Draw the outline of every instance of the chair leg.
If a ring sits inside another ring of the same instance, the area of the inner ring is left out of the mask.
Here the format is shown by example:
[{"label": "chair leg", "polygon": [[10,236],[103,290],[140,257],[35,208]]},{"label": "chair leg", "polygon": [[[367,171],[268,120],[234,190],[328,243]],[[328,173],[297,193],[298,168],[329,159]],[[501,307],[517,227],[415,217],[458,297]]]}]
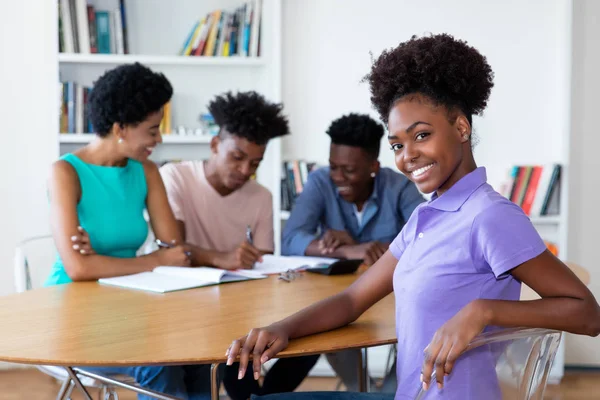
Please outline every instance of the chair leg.
[{"label": "chair leg", "polygon": [[111,387],[108,390],[107,398],[104,400],[119,400],[119,397],[117,392],[115,388]]},{"label": "chair leg", "polygon": [[74,382],[70,381],[70,383],[64,398],[66,400],[71,400],[71,395],[75,387],[75,386]]},{"label": "chair leg", "polygon": [[211,365],[211,374],[210,378],[211,384],[211,400],[218,400],[219,398],[218,372],[218,367],[219,365],[220,364],[216,363]]},{"label": "chair leg", "polygon": [[68,389],[72,382],[70,379],[71,378],[68,378],[64,380],[59,391],[57,395],[56,400],[64,400]]},{"label": "chair leg", "polygon": [[358,392],[370,392],[369,384],[368,365],[367,352],[367,348],[360,348],[360,356],[358,360],[358,374],[359,378],[358,385]]},{"label": "chair leg", "polygon": [[83,396],[85,400],[92,400],[92,398],[86,388],[84,387],[79,378],[74,371],[72,367],[64,367],[67,372],[71,378],[71,380]]}]

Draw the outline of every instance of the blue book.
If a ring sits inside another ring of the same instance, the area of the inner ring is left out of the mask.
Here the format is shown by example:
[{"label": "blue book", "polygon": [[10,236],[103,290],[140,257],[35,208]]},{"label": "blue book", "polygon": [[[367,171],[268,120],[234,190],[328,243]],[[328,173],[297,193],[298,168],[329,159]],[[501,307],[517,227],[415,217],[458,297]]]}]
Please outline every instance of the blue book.
[{"label": "blue book", "polygon": [[110,15],[108,11],[95,11],[96,19],[97,40],[98,52],[100,54],[111,54],[111,48]]}]

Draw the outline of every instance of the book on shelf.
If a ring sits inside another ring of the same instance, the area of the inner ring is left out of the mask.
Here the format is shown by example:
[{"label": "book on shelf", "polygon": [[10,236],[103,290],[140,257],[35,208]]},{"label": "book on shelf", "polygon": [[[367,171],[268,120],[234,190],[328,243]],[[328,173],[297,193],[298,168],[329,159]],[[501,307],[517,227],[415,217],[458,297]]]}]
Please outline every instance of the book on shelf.
[{"label": "book on shelf", "polygon": [[92,5],[87,4],[86,0],[58,0],[59,32],[59,51],[63,53],[102,54],[129,54],[129,47],[127,29],[125,0],[119,0],[117,7],[109,10],[97,9]]},{"label": "book on shelf", "polygon": [[305,184],[308,178],[309,173],[317,168],[317,164],[313,162],[307,162],[303,160],[283,161],[281,175],[281,209],[287,211],[291,210],[297,197],[302,191]]},{"label": "book on shelf", "polygon": [[209,12],[194,23],[183,44],[178,54],[184,56],[209,56],[228,57],[232,56],[249,57],[258,57],[260,53],[260,30],[262,11],[262,0],[250,0],[234,10],[225,10],[219,9]]},{"label": "book on shelf", "polygon": [[171,134],[172,132],[172,107],[171,100],[164,105],[163,110],[163,118],[162,118],[159,126],[159,130],[161,134]]},{"label": "book on shelf", "polygon": [[59,82],[60,110],[60,132],[65,134],[84,133],[89,133],[94,131],[89,117],[88,108],[88,101],[92,88],[73,82]]},{"label": "book on shelf", "polygon": [[109,278],[102,278],[98,280],[99,283],[112,286],[163,293],[194,288],[233,282],[267,278],[267,276],[254,271],[241,270],[231,271],[209,267],[191,267],[159,266],[150,271],[128,275]]},{"label": "book on shelf", "polygon": [[528,216],[535,217],[553,215],[558,215],[560,210],[560,199],[561,165],[554,163],[542,165],[536,165],[514,166],[510,169],[508,177],[501,191],[502,195],[521,207]]}]

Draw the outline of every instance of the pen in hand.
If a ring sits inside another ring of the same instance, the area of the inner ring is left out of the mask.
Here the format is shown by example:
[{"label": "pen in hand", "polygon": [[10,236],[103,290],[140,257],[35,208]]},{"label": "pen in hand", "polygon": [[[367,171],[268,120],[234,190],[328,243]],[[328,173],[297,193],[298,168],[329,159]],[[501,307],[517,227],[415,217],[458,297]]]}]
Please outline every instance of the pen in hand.
[{"label": "pen in hand", "polygon": [[253,241],[251,228],[250,225],[247,225],[246,230],[246,240],[247,240],[249,244],[253,245]]}]

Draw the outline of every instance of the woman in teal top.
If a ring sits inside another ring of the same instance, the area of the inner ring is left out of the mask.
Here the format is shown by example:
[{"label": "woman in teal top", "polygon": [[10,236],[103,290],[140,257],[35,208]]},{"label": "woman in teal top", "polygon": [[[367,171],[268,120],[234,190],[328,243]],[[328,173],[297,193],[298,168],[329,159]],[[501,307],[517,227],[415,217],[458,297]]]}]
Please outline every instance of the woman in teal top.
[{"label": "woman in teal top", "polygon": [[[97,80],[89,100],[90,117],[97,134],[97,139],[73,153],[65,155],[52,166],[49,187],[52,232],[59,254],[45,285],[63,284],[148,271],[160,265],[189,265],[189,258],[168,200],[157,166],[148,159],[156,145],[162,142],[159,126],[163,115],[163,107],[172,97],[172,88],[167,78],[137,63],[132,65],[123,65],[107,72]],[[184,399],[210,398],[210,370],[208,366],[170,367],[143,367],[97,368],[93,370],[102,374],[129,374],[142,386]],[[145,208],[148,212],[153,232],[158,239],[179,245],[137,257],[136,252],[147,238],[148,228],[143,213]],[[150,399],[140,394],[139,399]]]},{"label": "woman in teal top", "polygon": [[[80,190],[79,200],[76,207],[76,211],[81,228],[89,234],[89,242],[93,243],[93,248],[97,254],[118,258],[131,259],[136,257],[136,252],[144,242],[148,233],[147,224],[143,216],[143,211],[146,206],[147,189],[145,172],[143,163],[129,158],[125,166],[106,166],[89,163],[81,159],[78,155],[69,153],[61,157],[76,174],[79,182]],[[45,285],[68,283],[72,281],[59,254]]]}]

